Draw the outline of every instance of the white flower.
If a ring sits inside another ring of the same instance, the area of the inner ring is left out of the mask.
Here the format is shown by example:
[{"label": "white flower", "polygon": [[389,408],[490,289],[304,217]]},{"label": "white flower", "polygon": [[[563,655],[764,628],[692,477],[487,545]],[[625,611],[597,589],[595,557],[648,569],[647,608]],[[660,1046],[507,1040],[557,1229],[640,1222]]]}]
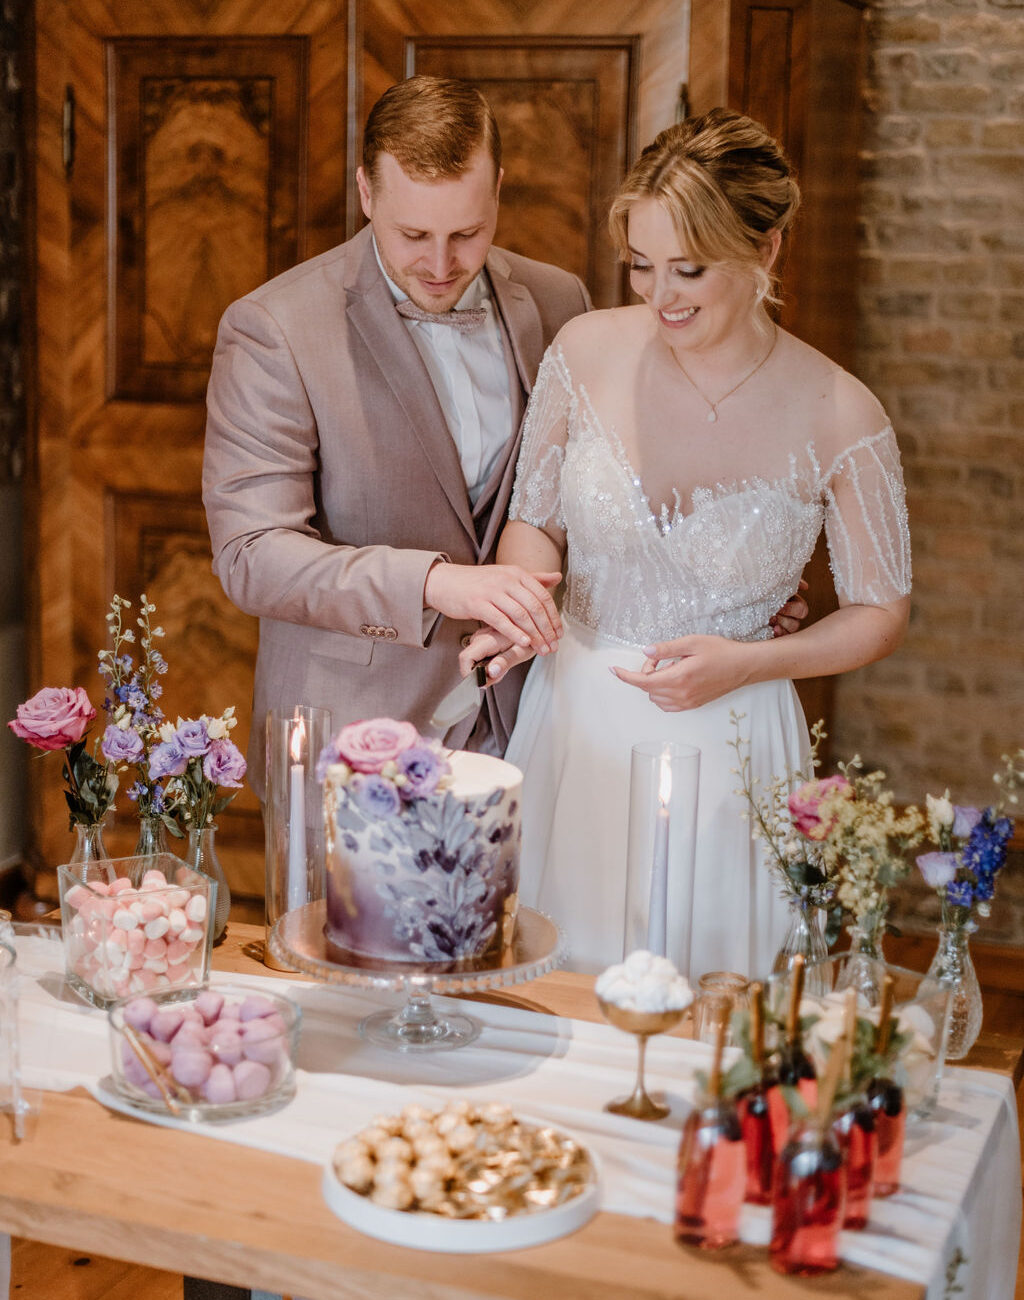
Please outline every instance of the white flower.
[{"label": "white flower", "polygon": [[207,727],[207,734],[211,740],[219,740],[227,738],[229,730],[228,726],[222,718],[214,718],[208,720]]},{"label": "white flower", "polygon": [[167,743],[173,740],[176,732],[176,728],[174,724],[169,721],[165,721],[159,728],[159,735],[162,742]]},{"label": "white flower", "polygon": [[929,833],[934,842],[939,842],[941,832],[952,827],[955,817],[954,807],[947,790],[942,798],[936,798],[929,794],[926,796],[927,814]]}]

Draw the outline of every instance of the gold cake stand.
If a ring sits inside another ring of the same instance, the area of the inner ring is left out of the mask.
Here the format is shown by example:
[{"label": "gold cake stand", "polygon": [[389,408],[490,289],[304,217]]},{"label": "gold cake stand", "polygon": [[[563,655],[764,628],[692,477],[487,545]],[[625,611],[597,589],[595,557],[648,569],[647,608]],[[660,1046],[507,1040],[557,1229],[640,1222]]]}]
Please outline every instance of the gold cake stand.
[{"label": "gold cake stand", "polygon": [[290,966],[322,982],[406,993],[407,1000],[399,1010],[374,1012],[359,1022],[360,1036],[378,1045],[397,1051],[453,1050],[477,1039],[483,1025],[470,1015],[438,1010],[430,999],[434,995],[475,992],[527,982],[552,970],[564,957],[564,937],[554,921],[534,909],[519,906],[512,943],[505,953],[486,958],[439,963],[410,963],[370,959],[337,947],[326,938],[326,901],[320,900],[288,912],[275,924],[268,941],[272,955]]}]

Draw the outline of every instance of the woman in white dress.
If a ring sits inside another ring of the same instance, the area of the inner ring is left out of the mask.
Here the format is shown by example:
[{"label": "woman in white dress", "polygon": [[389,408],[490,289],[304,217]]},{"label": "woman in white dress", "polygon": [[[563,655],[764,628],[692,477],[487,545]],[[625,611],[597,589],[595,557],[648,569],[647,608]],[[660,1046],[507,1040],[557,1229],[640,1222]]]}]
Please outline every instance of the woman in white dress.
[{"label": "woman in white dress", "polygon": [[[722,968],[767,974],[782,936],[787,908],[749,833],[737,779],[731,713],[742,714],[755,778],[765,782],[802,764],[809,737],[791,679],[847,671],[892,653],[906,632],[910,586],[909,538],[898,450],[885,413],[865,386],[814,349],[774,325],[765,308],[773,286],[771,270],[800,196],[787,159],[762,126],[719,108],[666,130],[644,152],[612,205],[611,226],[641,304],[590,313],[566,324],[544,358],[527,414],[512,506],[497,558],[536,571],[564,570],[563,635],[556,651],[531,666],[507,758],[525,770],[522,900],[551,914],[567,931],[573,967],[594,970],[622,957],[631,748],[639,741],[675,741],[701,749],[700,784],[689,974]],[[773,639],[770,619],[796,587],[824,525],[840,609],[792,635]],[[498,651],[488,670],[494,678],[527,655],[483,629],[465,653],[464,666]],[[673,930],[667,953],[679,962],[685,945]]]}]

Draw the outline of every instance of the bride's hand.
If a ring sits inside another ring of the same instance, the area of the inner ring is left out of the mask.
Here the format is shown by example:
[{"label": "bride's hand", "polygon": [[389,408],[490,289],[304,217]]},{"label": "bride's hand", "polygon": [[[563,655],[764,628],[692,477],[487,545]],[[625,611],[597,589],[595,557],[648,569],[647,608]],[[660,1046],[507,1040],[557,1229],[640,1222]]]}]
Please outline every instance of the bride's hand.
[{"label": "bride's hand", "polygon": [[714,636],[693,635],[644,647],[646,660],[639,673],[615,666],[611,670],[620,680],[647,692],[652,702],[666,712],[690,710],[710,702],[745,684],[749,680],[750,648],[748,644]]},{"label": "bride's hand", "polygon": [[463,678],[471,674],[478,663],[486,662],[487,684],[495,684],[502,679],[511,668],[532,658],[534,654],[533,648],[518,646],[508,637],[488,627],[483,627],[474,634],[459,656],[459,667]]}]

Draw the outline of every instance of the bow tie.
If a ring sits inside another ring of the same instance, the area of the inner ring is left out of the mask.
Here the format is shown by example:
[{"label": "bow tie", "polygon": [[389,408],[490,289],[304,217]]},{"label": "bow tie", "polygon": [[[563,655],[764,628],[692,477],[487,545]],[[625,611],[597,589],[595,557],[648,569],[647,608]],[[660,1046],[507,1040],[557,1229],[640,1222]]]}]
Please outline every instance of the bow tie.
[{"label": "bow tie", "polygon": [[401,316],[407,319],[433,324],[443,324],[452,327],[461,333],[471,332],[484,323],[487,313],[485,307],[479,307],[464,309],[454,309],[444,312],[430,312],[419,307],[409,299],[396,303],[396,309]]}]

